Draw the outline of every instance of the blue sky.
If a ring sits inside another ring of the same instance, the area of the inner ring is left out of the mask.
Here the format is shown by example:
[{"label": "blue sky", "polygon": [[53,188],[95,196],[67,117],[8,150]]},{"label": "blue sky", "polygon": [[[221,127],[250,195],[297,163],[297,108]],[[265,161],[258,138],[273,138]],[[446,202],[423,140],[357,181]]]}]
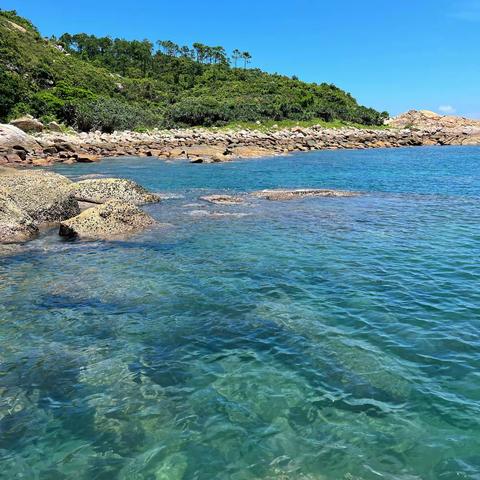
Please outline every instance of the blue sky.
[{"label": "blue sky", "polygon": [[56,0],[1,0],[0,5],[2,9],[14,9],[34,22],[44,35],[82,32],[128,38],[168,39],[180,44],[190,44],[197,41],[211,45],[223,45],[229,50],[236,48],[250,51],[253,57],[252,65],[273,72],[297,76],[306,81],[331,82],[353,94],[361,103],[396,114],[411,108],[425,109],[480,118],[480,0],[248,0],[238,1],[200,0],[169,1],[159,0],[78,0],[71,2]]}]

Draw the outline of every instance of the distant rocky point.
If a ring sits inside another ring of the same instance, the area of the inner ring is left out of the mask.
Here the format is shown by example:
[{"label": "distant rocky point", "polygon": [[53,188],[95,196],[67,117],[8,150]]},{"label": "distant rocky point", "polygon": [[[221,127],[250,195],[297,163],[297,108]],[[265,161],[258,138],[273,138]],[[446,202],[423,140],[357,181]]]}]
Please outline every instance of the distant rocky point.
[{"label": "distant rocky point", "polygon": [[469,119],[464,117],[449,115],[443,115],[427,110],[411,110],[407,112],[386,121],[386,124],[393,128],[397,128],[402,129],[406,128],[429,129],[460,129],[465,127],[480,128],[480,120]]}]

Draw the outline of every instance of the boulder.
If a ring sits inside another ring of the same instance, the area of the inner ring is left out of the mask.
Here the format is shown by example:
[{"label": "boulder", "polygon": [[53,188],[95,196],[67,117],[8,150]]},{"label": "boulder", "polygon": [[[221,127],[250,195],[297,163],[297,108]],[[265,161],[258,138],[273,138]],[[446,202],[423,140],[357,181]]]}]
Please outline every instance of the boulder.
[{"label": "boulder", "polygon": [[292,200],[310,197],[350,197],[360,195],[356,192],[325,189],[278,189],[276,190],[264,190],[252,193],[255,196],[261,198],[280,201],[285,200]]},{"label": "boulder", "polygon": [[7,168],[0,168],[0,186],[6,189],[17,205],[29,215],[36,223],[51,222],[58,222],[79,214],[79,204],[72,194],[69,189],[72,182],[64,176],[54,173],[37,170],[18,170]]},{"label": "boulder", "polygon": [[55,132],[62,132],[62,128],[57,122],[53,121],[52,121],[48,123],[47,127],[50,131]]},{"label": "boulder", "polygon": [[34,138],[15,126],[14,125],[0,124],[0,149],[8,150],[8,149],[16,147],[20,147],[26,151],[30,151],[34,149],[40,147],[38,143]]},{"label": "boulder", "polygon": [[38,120],[28,115],[11,121],[10,124],[26,132],[40,132],[44,130],[44,125]]},{"label": "boulder", "polygon": [[98,179],[89,179],[71,184],[70,189],[73,195],[78,201],[82,201],[94,203],[104,203],[111,199],[126,201],[139,205],[149,203],[155,203],[160,201],[160,197],[150,192],[135,182],[127,179],[117,178],[102,178]]},{"label": "boulder", "polygon": [[198,197],[202,200],[210,203],[224,205],[236,205],[244,203],[243,198],[237,196],[225,195],[210,195],[206,196]]},{"label": "boulder", "polygon": [[99,155],[83,154],[78,154],[75,160],[79,163],[92,163],[97,162],[101,160],[101,158]]},{"label": "boulder", "polygon": [[108,239],[138,232],[146,228],[155,224],[155,220],[132,203],[119,200],[109,200],[105,204],[96,206],[83,211],[80,215],[65,221],[60,224],[59,236],[73,238],[78,237],[90,239]]},{"label": "boulder", "polygon": [[7,243],[20,242],[28,240],[35,236],[38,232],[38,228],[31,217],[17,205],[7,189],[4,188],[0,188],[0,243]]}]

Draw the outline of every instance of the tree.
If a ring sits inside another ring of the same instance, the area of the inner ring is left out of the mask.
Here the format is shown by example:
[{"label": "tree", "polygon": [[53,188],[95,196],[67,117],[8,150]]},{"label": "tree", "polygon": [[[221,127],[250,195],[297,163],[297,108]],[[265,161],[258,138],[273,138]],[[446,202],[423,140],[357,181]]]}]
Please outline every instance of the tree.
[{"label": "tree", "polygon": [[244,61],[244,67],[246,70],[248,64],[251,62],[252,57],[250,53],[246,51],[242,53],[242,57]]},{"label": "tree", "polygon": [[206,57],[206,46],[200,43],[194,43],[193,46],[194,52],[195,50],[196,59],[198,62],[203,63]]},{"label": "tree", "polygon": [[236,49],[234,51],[233,49],[232,57],[234,62],[234,66],[235,68],[237,67],[237,63],[240,58],[242,58],[242,53],[240,50]]},{"label": "tree", "polygon": [[195,55],[194,51],[187,46],[182,46],[180,49],[180,55],[185,58],[188,58],[193,59]]},{"label": "tree", "polygon": [[167,41],[157,41],[157,46],[158,44],[161,49],[162,47],[164,55],[172,56],[176,57],[181,51],[181,49],[178,45],[173,42],[169,40],[165,40]]},{"label": "tree", "polygon": [[227,63],[227,57],[226,52],[224,48],[220,46],[215,46],[217,47],[212,47],[212,54],[213,62],[217,64],[218,63]]}]

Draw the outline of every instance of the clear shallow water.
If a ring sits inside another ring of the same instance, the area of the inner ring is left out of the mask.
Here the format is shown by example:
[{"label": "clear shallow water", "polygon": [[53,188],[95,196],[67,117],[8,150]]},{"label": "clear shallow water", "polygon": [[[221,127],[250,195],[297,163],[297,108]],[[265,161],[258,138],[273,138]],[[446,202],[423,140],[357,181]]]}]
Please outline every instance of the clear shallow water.
[{"label": "clear shallow water", "polygon": [[[121,242],[66,242],[50,231],[25,246],[0,248],[0,478],[161,480],[338,479],[480,479],[480,449],[480,147],[321,152],[219,165],[170,164],[150,159],[130,159],[56,168],[71,177],[101,174],[131,177],[154,190],[181,196],[147,208],[152,215],[168,225]],[[343,188],[367,192],[362,197],[275,202],[256,200],[237,207],[216,207],[197,201],[200,194],[296,186]],[[228,216],[208,215],[212,212],[237,214]]]}]

